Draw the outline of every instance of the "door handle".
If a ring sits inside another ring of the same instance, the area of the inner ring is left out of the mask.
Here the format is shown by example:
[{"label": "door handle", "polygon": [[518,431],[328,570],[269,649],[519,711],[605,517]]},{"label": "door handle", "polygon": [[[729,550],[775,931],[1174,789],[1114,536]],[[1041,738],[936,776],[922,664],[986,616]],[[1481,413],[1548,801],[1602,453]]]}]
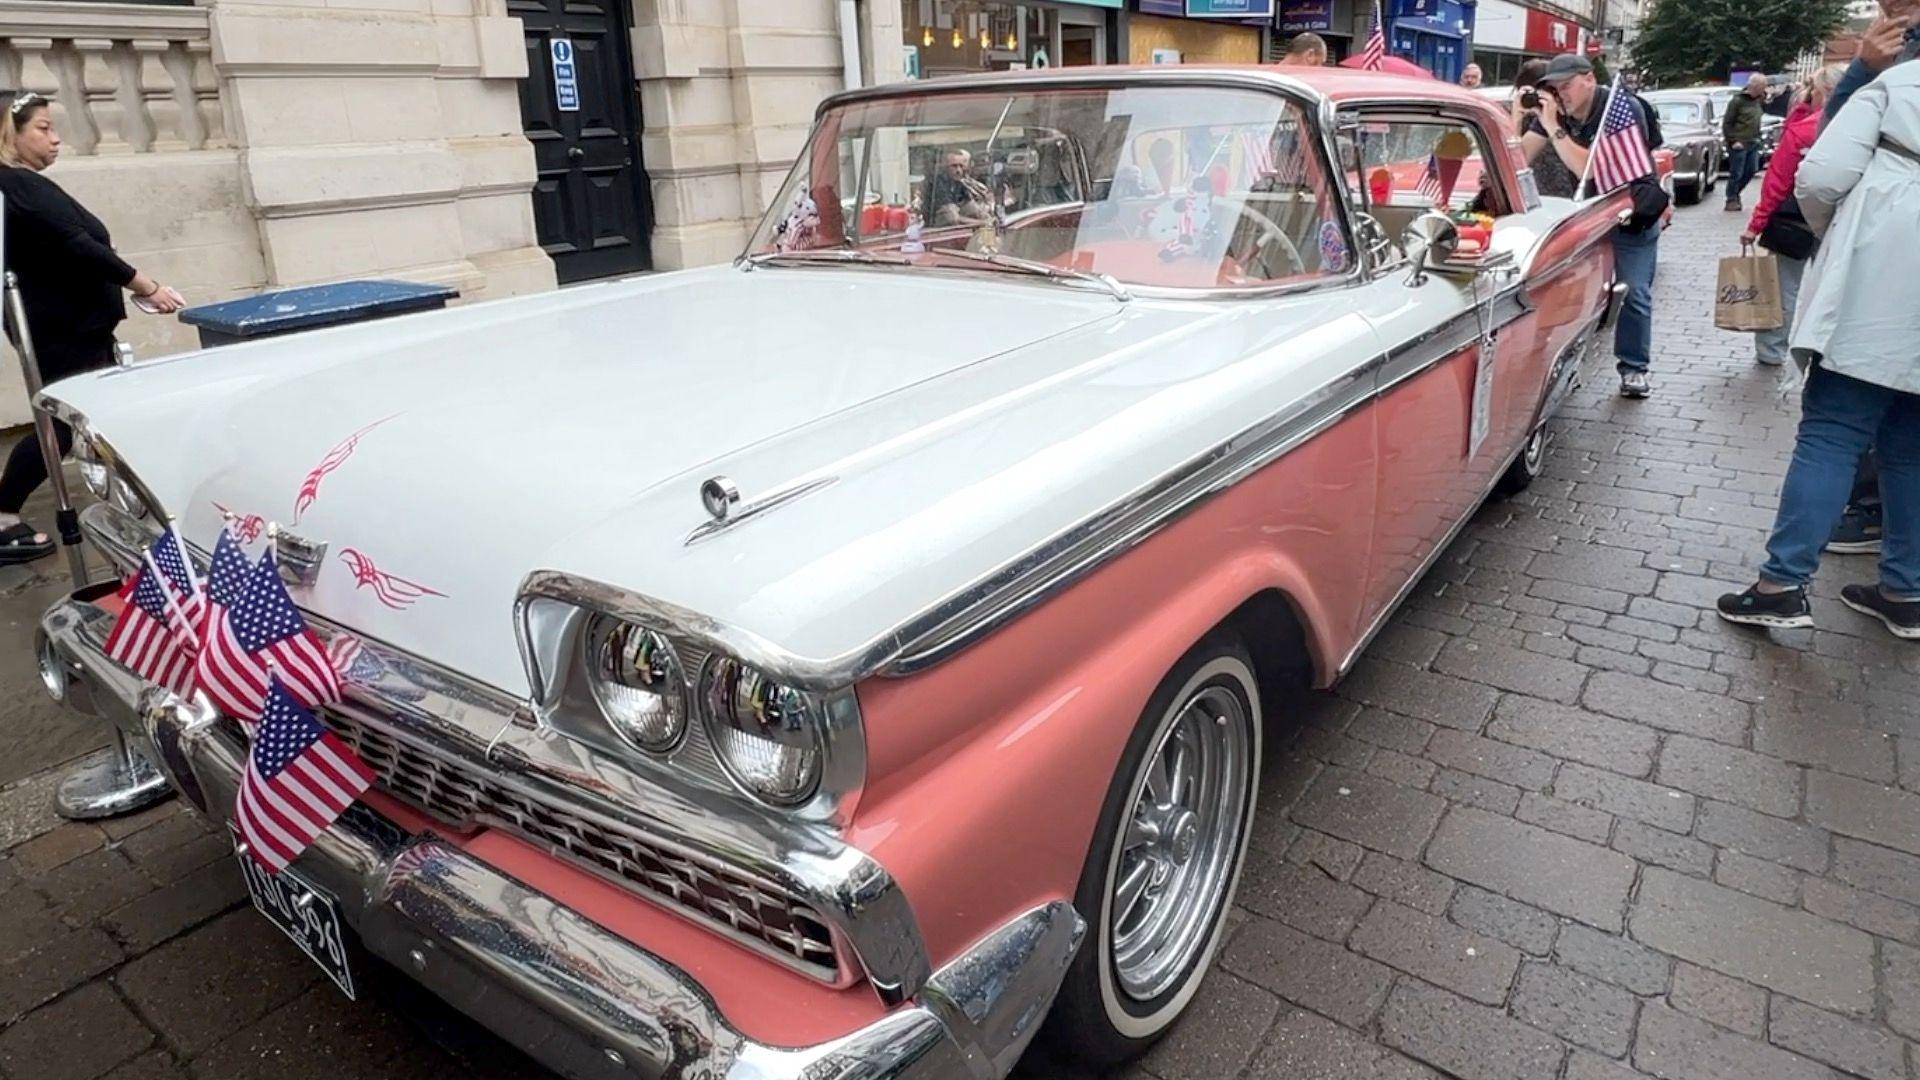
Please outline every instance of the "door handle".
[{"label": "door handle", "polygon": [[568,148],[567,155],[570,160],[578,161],[584,158],[585,154],[583,150],[576,146]]}]

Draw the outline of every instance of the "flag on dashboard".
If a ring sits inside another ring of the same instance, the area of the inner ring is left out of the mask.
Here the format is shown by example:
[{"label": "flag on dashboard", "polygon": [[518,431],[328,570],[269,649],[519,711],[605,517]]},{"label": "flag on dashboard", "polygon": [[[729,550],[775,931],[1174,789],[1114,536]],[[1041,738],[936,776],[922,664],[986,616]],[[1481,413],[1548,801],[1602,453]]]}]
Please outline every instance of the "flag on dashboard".
[{"label": "flag on dashboard", "polygon": [[1598,193],[1605,194],[1654,172],[1655,165],[1639,122],[1636,106],[1631,95],[1622,92],[1620,78],[1617,74],[1608,95],[1608,102],[1599,133],[1591,148],[1590,172]]},{"label": "flag on dashboard", "polygon": [[135,572],[118,593],[124,605],[106,641],[107,655],[149,681],[181,694],[192,688],[195,660],[194,640],[177,632],[176,605],[161,574],[149,565]]},{"label": "flag on dashboard", "polygon": [[250,709],[233,713],[241,718],[258,714],[262,698],[250,689],[257,685],[264,696],[272,674],[306,707],[315,708],[341,699],[341,682],[333,661],[306,624],[281,579],[273,551],[267,551],[253,568],[247,585],[238,602],[227,610],[226,621],[231,627],[230,640],[223,638],[209,643],[222,651],[219,665],[230,665],[235,674],[220,691]]},{"label": "flag on dashboard", "polygon": [[1362,56],[1362,67],[1366,70],[1378,71],[1383,69],[1386,52],[1386,45],[1379,1],[1375,0],[1372,13],[1369,36],[1365,44]]},{"label": "flag on dashboard", "polygon": [[266,667],[241,645],[234,630],[234,614],[251,617],[245,599],[252,582],[254,569],[233,533],[224,526],[211,557],[206,586],[203,631],[195,670],[198,683],[219,710],[242,721],[249,728],[259,717],[268,682]]},{"label": "flag on dashboard", "polygon": [[374,775],[353,751],[327,730],[276,675],[270,681],[237,798],[236,823],[249,857],[269,873],[277,874],[293,861],[371,784]]},{"label": "flag on dashboard", "polygon": [[1276,166],[1270,140],[1256,131],[1242,131],[1239,137],[1248,174],[1255,180],[1276,174]]},{"label": "flag on dashboard", "polygon": [[1446,193],[1444,189],[1438,155],[1430,154],[1417,192],[1437,206],[1444,207],[1446,200]]}]

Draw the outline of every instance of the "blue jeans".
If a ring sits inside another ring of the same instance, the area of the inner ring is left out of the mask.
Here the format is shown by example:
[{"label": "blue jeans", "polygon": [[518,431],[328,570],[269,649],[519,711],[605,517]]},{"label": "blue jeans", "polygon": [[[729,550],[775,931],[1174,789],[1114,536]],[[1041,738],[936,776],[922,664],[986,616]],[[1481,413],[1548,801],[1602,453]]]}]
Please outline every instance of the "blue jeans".
[{"label": "blue jeans", "polygon": [[1877,444],[1884,517],[1880,570],[1882,590],[1895,599],[1920,598],[1920,396],[1853,379],[1816,365],[1809,375],[1795,450],[1780,497],[1780,504],[1761,577],[1775,585],[1805,587],[1817,569],[1822,550],[1846,508],[1863,454]]},{"label": "blue jeans", "polygon": [[1749,183],[1759,172],[1760,153],[1757,144],[1749,143],[1742,149],[1728,151],[1729,178],[1726,191],[1726,198],[1729,203],[1736,201]]},{"label": "blue jeans", "polygon": [[1771,365],[1783,365],[1789,357],[1788,345],[1789,333],[1793,323],[1798,296],[1808,261],[1775,254],[1785,319],[1780,329],[1755,332],[1756,360]]},{"label": "blue jeans", "polygon": [[1653,329],[1653,286],[1657,268],[1658,243],[1662,226],[1657,224],[1640,233],[1632,234],[1616,229],[1612,239],[1618,280],[1629,287],[1617,318],[1614,347],[1618,370],[1623,374],[1632,371],[1646,372],[1650,367]]}]

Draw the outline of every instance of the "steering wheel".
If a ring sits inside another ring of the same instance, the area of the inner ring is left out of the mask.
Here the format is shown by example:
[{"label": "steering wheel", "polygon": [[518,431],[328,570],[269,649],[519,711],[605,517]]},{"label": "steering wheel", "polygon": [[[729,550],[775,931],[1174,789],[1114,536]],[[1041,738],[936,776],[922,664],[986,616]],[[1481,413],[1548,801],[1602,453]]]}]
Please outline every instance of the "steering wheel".
[{"label": "steering wheel", "polygon": [[[1265,214],[1246,203],[1240,203],[1239,213],[1252,221],[1258,231],[1260,239],[1253,249],[1255,254],[1260,253],[1270,241],[1275,241],[1292,265],[1291,273],[1287,275],[1268,275],[1273,276],[1305,275],[1309,270],[1296,245],[1281,227]],[[1251,259],[1241,259],[1242,266],[1251,263]]]}]

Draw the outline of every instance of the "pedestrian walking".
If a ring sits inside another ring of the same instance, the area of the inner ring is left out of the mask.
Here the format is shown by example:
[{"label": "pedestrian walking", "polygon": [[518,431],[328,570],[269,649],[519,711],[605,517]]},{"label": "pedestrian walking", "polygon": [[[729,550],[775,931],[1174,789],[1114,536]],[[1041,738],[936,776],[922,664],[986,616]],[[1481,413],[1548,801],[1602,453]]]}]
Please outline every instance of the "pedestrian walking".
[{"label": "pedestrian walking", "polygon": [[[4,113],[0,113],[0,194],[5,200],[5,264],[16,276],[43,380],[49,382],[113,364],[115,328],[127,317],[122,292],[131,291],[145,309],[169,314],[184,306],[179,295],[125,262],[113,249],[107,228],[61,187],[41,174],[58,159],[61,147],[47,98],[31,92],[6,95]],[[46,479],[48,467],[36,436],[30,433],[15,445],[0,476],[0,565],[23,562],[49,555],[55,547],[49,536],[22,522],[19,515],[28,497]],[[61,454],[71,449],[72,432],[65,423],[54,421]]]},{"label": "pedestrian walking", "polygon": [[[1614,347],[1622,397],[1643,399],[1651,394],[1652,304],[1665,199],[1648,175],[1634,182],[1635,210],[1632,219],[1612,232],[1617,279],[1629,289],[1616,323]],[[1523,152],[1530,160],[1549,147],[1575,176],[1586,176],[1592,147],[1602,131],[1612,92],[1598,85],[1590,61],[1574,53],[1554,56],[1541,77],[1540,129],[1523,137]],[[1651,150],[1646,115],[1639,102],[1629,94],[1625,106],[1642,141]],[[1659,211],[1652,210],[1651,202],[1659,202]]]},{"label": "pedestrian walking", "polygon": [[1754,332],[1757,363],[1780,367],[1787,361],[1789,328],[1805,270],[1819,243],[1793,196],[1794,183],[1804,156],[1818,137],[1825,104],[1845,68],[1836,65],[1821,69],[1809,78],[1785,125],[1779,145],[1764,178],[1761,195],[1740,241],[1745,248],[1757,244],[1774,256],[1778,270],[1783,310],[1787,313],[1787,323],[1779,329]]},{"label": "pedestrian walking", "polygon": [[1796,448],[1782,491],[1765,563],[1754,586],[1719,599],[1718,610],[1729,622],[1768,627],[1803,627],[1813,625],[1806,590],[1845,507],[1862,454],[1877,443],[1884,524],[1877,586],[1846,586],[1841,595],[1846,605],[1876,618],[1898,637],[1920,641],[1920,352],[1920,305],[1912,302],[1913,281],[1920,280],[1920,64],[1895,66],[1856,94],[1830,124],[1801,164],[1795,190],[1804,214],[1824,240],[1804,283],[1804,294],[1790,339],[1794,357],[1810,363]]},{"label": "pedestrian walking", "polygon": [[1725,208],[1729,211],[1742,210],[1742,194],[1750,181],[1759,171],[1760,143],[1765,113],[1761,103],[1767,92],[1767,76],[1756,74],[1750,76],[1742,92],[1729,100],[1723,120],[1723,137],[1728,149],[1728,163],[1729,175]]}]

